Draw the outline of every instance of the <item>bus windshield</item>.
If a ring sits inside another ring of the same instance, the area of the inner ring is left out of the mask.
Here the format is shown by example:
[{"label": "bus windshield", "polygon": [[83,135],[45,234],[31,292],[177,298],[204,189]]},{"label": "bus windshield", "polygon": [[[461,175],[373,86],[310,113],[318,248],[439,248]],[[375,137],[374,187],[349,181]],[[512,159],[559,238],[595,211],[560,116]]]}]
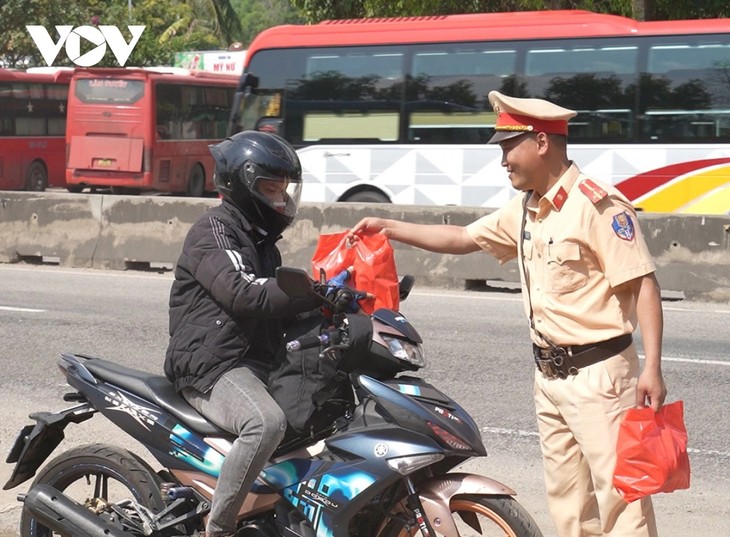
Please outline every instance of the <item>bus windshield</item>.
[{"label": "bus windshield", "polygon": [[281,120],[281,112],[282,90],[260,90],[252,89],[242,96],[237,121],[236,131],[251,130],[258,130],[266,132],[279,132]]}]

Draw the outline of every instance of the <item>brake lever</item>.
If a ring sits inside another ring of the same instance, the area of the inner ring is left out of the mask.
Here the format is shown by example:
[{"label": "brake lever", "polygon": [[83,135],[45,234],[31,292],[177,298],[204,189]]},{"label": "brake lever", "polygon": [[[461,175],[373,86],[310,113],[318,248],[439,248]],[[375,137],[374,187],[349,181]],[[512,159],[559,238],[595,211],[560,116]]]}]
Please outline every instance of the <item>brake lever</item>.
[{"label": "brake lever", "polygon": [[325,358],[325,355],[329,354],[333,355],[329,359],[336,360],[335,351],[340,350],[345,350],[349,348],[349,345],[345,344],[336,344],[328,347],[323,350],[320,354],[320,358]]}]

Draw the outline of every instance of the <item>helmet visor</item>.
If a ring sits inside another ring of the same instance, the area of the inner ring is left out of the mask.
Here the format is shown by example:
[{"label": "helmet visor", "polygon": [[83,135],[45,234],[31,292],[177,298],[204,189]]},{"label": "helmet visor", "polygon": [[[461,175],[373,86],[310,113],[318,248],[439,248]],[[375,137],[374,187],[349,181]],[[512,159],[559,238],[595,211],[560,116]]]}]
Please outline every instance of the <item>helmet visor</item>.
[{"label": "helmet visor", "polygon": [[258,177],[254,181],[251,190],[252,194],[262,202],[281,214],[288,217],[293,218],[297,212],[301,194],[301,189],[302,185],[301,181],[292,181],[287,179]]}]

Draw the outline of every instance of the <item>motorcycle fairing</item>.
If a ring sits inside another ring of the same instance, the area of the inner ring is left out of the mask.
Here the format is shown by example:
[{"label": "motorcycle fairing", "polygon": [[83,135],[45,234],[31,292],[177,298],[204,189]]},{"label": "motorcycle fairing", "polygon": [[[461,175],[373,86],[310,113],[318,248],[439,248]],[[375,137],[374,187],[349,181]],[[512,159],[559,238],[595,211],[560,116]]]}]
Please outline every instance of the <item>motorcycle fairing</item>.
[{"label": "motorcycle fairing", "polygon": [[373,318],[395,329],[414,343],[422,343],[423,341],[420,335],[401,313],[388,309],[377,309],[372,315]]},{"label": "motorcycle fairing", "polygon": [[[379,492],[402,477],[387,464],[389,458],[428,453],[440,453],[443,449],[432,439],[385,423],[382,428],[376,429],[369,428],[367,432],[357,429],[353,432],[343,431],[324,441],[332,455],[323,454],[323,459],[289,459],[265,468],[260,478],[273,489],[281,491],[282,496],[301,512],[311,523],[318,537],[348,535],[348,525],[353,515],[361,510]],[[377,482],[377,487],[370,487]]]},{"label": "motorcycle fairing", "polygon": [[349,517],[345,511],[346,506],[378,480],[378,476],[371,473],[362,468],[368,462],[363,460],[342,462],[318,460],[293,459],[265,468],[259,477],[270,487],[280,491],[281,495],[307,518],[316,532],[316,537],[330,537],[338,535],[347,535],[347,528],[338,528],[338,521],[348,522]]},{"label": "motorcycle fairing", "polygon": [[[448,401],[435,403],[431,398],[426,398],[411,392],[419,392],[426,389],[429,385],[414,377],[400,377],[389,383],[381,382],[365,375],[359,375],[358,380],[358,385],[376,399],[393,421],[402,427],[431,437],[432,433],[427,425],[429,421],[438,425],[466,442],[472,449],[472,454],[481,456],[486,455],[486,450],[483,444],[478,426],[467,412],[454,401],[447,397]],[[459,455],[467,455],[470,451],[459,451]],[[440,398],[447,398],[444,394],[439,393]],[[408,388],[409,384],[414,388]]]},{"label": "motorcycle fairing", "polygon": [[4,486],[4,491],[13,488],[33,477],[38,469],[64,438],[64,429],[70,423],[81,423],[92,417],[96,411],[87,404],[82,404],[56,413],[44,412],[32,413],[29,417],[36,420],[35,424],[27,425],[20,431],[6,460],[7,463],[17,463],[9,479]]}]

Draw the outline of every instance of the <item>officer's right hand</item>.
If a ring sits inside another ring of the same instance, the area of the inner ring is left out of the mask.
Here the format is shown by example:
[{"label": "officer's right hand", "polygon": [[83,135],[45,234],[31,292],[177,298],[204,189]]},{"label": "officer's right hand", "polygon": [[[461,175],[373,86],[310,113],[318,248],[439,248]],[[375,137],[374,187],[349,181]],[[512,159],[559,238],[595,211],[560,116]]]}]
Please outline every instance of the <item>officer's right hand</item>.
[{"label": "officer's right hand", "polygon": [[373,217],[366,217],[361,220],[349,231],[347,236],[348,240],[351,244],[358,241],[360,234],[366,234],[387,233],[387,229],[388,221],[385,219]]}]

